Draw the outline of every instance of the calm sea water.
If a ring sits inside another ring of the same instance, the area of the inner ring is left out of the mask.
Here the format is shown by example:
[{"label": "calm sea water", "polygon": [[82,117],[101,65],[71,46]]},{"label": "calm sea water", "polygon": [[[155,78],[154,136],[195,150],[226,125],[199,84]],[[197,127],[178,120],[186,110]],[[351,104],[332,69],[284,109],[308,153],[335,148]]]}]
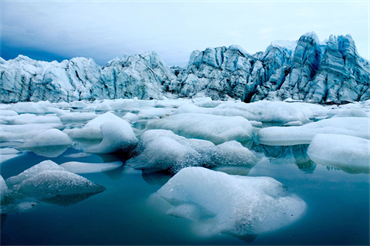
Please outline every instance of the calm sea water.
[{"label": "calm sea water", "polygon": [[[171,177],[162,173],[147,174],[124,166],[106,173],[82,174],[88,179],[107,188],[105,191],[73,204],[40,202],[32,209],[17,213],[13,212],[1,217],[1,245],[146,245],[150,244],[163,245],[200,245],[204,244],[227,245],[253,244],[268,245],[274,244],[287,245],[343,245],[347,244],[362,245],[369,245],[369,174],[350,174],[337,169],[330,168],[312,163],[305,158],[304,153],[305,147],[294,149],[290,147],[273,148],[258,146],[254,148],[259,154],[269,156],[264,158],[248,172],[250,176],[271,176],[286,185],[289,191],[296,194],[306,202],[308,207],[304,216],[295,223],[275,231],[261,234],[247,242],[241,239],[226,235],[216,235],[209,238],[198,234],[194,222],[165,214],[162,209],[148,199]],[[46,159],[50,159],[60,164],[67,161],[104,162],[100,156],[93,155],[83,158],[68,158],[64,155],[76,153],[77,150],[71,148],[58,158],[44,158],[30,152],[23,156],[1,163],[1,173],[4,179],[17,174],[30,167]]]}]

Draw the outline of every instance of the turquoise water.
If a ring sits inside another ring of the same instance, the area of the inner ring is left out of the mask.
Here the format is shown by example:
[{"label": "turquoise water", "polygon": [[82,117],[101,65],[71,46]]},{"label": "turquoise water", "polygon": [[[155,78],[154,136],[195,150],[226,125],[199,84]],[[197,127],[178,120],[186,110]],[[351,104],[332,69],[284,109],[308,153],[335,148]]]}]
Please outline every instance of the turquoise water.
[{"label": "turquoise water", "polygon": [[[104,173],[82,174],[88,179],[107,188],[104,192],[92,196],[71,205],[40,202],[30,210],[17,213],[13,212],[1,216],[1,245],[146,245],[150,244],[195,245],[207,244],[224,245],[256,244],[263,245],[279,244],[284,245],[342,245],[346,244],[361,245],[369,245],[369,174],[351,174],[337,169],[315,164],[306,159],[304,152],[307,146],[289,147],[277,147],[255,146],[254,150],[261,156],[266,156],[248,172],[250,176],[270,176],[287,186],[289,191],[303,199],[307,204],[307,211],[301,219],[294,223],[278,230],[258,235],[254,238],[241,239],[227,235],[218,235],[207,237],[200,235],[196,230],[195,222],[165,214],[160,205],[148,199],[171,177],[165,173],[143,173],[126,166]],[[1,173],[4,179],[17,174],[30,167],[46,159],[50,159],[60,164],[67,161],[104,162],[101,156],[93,155],[83,158],[69,158],[64,156],[79,152],[71,148],[58,158],[44,158],[29,152],[24,155],[1,164]]]}]

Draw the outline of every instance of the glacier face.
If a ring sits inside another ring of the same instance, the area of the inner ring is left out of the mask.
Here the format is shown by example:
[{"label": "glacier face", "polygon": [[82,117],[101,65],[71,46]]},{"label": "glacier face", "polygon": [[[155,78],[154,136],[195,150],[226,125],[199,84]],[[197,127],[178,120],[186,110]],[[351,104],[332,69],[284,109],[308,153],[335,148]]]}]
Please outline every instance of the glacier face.
[{"label": "glacier face", "polygon": [[298,41],[274,41],[267,48],[265,52],[259,52],[253,55],[248,53],[239,46],[208,48],[203,51],[192,51],[187,67],[168,67],[156,52],[149,52],[139,55],[126,56],[121,59],[117,58],[109,62],[102,68],[91,59],[83,58],[74,58],[68,61],[56,62],[36,61],[21,55],[14,59],[7,61],[0,59],[0,102],[12,102],[48,100],[52,102],[84,100],[127,98],[154,99],[184,97],[199,97],[208,96],[215,100],[226,100],[231,97],[247,102],[262,100],[284,100],[290,98],[309,102],[334,104],[366,100],[370,98],[370,64],[358,54],[354,41],[350,35],[342,36],[331,36],[324,42],[320,42],[316,34],[312,32],[302,35]]}]

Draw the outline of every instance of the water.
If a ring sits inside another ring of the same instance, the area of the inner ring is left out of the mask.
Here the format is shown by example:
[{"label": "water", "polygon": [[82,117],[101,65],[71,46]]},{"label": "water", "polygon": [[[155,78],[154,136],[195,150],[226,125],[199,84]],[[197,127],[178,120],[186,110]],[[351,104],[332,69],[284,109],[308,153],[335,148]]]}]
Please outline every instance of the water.
[{"label": "water", "polygon": [[[286,245],[331,245],[336,244],[369,245],[369,174],[350,174],[340,170],[315,164],[305,158],[305,146],[291,147],[279,147],[253,146],[259,156],[266,156],[248,172],[250,176],[271,176],[287,186],[288,190],[304,200],[308,207],[304,216],[295,223],[275,231],[261,234],[254,238],[247,239],[248,241],[227,235],[204,236],[197,234],[195,223],[186,219],[173,217],[164,213],[163,204],[154,202],[149,199],[171,176],[164,173],[142,173],[126,166],[106,173],[82,174],[88,179],[107,188],[104,192],[92,196],[84,200],[68,206],[40,202],[30,210],[17,213],[10,213],[1,216],[1,245],[146,245],[150,244],[199,245],[205,244],[226,245],[254,244],[265,245],[275,244]],[[59,164],[68,161],[103,162],[103,158],[93,154],[82,158],[71,158],[67,156],[81,151],[71,148],[61,156],[54,158],[40,157],[31,152],[1,164],[1,173],[4,179],[17,174],[30,167],[46,159],[50,159]]]}]

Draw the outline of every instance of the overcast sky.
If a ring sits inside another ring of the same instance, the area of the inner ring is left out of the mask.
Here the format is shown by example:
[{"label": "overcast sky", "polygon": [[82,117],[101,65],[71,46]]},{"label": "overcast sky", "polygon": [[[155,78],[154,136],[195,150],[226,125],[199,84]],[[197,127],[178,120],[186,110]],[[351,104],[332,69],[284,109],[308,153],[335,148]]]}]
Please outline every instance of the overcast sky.
[{"label": "overcast sky", "polygon": [[273,40],[298,40],[303,33],[315,31],[320,40],[327,39],[330,34],[339,35],[351,34],[355,42],[360,55],[369,60],[369,1],[263,1],[133,1],[52,1],[34,1],[0,0],[1,41],[0,54],[6,60],[14,58],[20,54],[26,55],[34,59],[50,61],[84,57],[93,58],[100,66],[117,57],[122,58],[123,54],[131,55],[153,50],[158,52],[167,65],[186,65],[191,52],[196,49],[203,50],[208,47],[229,46],[233,44],[239,45],[252,54],[258,51],[264,51]]}]

